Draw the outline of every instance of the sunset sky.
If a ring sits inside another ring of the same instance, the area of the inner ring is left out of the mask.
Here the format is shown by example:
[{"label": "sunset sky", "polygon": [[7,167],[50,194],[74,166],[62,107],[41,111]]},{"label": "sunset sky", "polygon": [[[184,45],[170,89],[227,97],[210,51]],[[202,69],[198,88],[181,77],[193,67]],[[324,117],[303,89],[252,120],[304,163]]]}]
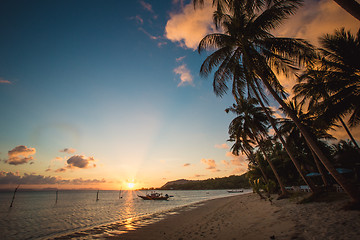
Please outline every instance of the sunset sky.
[{"label": "sunset sky", "polygon": [[[36,0],[30,1],[2,0],[0,7],[0,188],[9,188],[21,183],[23,188],[53,187],[58,188],[80,188],[125,189],[128,183],[135,183],[135,187],[159,187],[169,181],[182,178],[191,179],[203,179],[244,173],[248,167],[242,156],[235,157],[229,151],[227,128],[234,116],[223,111],[233,103],[231,95],[219,99],[213,93],[211,79],[199,78],[199,69],[206,54],[199,55],[195,50],[202,36],[216,31],[212,24],[212,9],[209,5],[195,11],[190,1],[174,0],[165,1],[71,0]],[[324,33],[332,33],[336,28],[345,27],[355,32],[360,26],[359,22],[332,1],[306,1],[304,6],[280,28],[273,33],[278,36],[302,37],[317,45],[317,38]],[[289,89],[295,80],[283,79],[283,84]],[[360,128],[353,130],[356,138],[360,139]],[[334,135],[346,139],[342,131],[338,130]]]}]

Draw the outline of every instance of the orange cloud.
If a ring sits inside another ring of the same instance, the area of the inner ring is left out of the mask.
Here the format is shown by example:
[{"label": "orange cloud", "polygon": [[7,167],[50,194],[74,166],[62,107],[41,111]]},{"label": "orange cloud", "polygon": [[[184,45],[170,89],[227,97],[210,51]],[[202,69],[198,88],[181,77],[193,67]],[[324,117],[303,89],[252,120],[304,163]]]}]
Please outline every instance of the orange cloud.
[{"label": "orange cloud", "polygon": [[278,28],[274,32],[275,36],[281,36],[302,38],[308,40],[313,44],[318,45],[318,37],[319,37],[326,33],[333,33],[335,29],[343,27],[350,29],[355,33],[360,28],[360,22],[358,21],[333,1],[322,0],[316,1],[306,0],[303,6],[299,8],[299,9],[295,15],[290,17],[289,19],[282,27]]},{"label": "orange cloud", "polygon": [[176,12],[170,13],[170,18],[167,23],[165,29],[165,34],[166,38],[174,42],[178,43],[181,47],[196,50],[201,39],[205,36],[210,33],[216,32],[215,27],[212,21],[213,9],[210,1],[206,1],[203,8],[199,8],[195,10],[192,3],[187,4],[182,8],[180,12]]},{"label": "orange cloud", "polygon": [[[351,30],[354,34],[360,29],[360,22],[358,21],[333,1],[322,0],[318,1],[306,0],[303,6],[299,8],[296,14],[292,16],[280,27],[273,31],[273,34],[278,37],[288,37],[301,38],[307,40],[312,44],[319,47],[318,38],[328,33],[333,33],[335,29],[339,29],[343,27],[347,30]],[[278,77],[281,83],[285,88],[288,93],[292,96],[292,88],[296,83],[296,77],[287,77],[280,75]]]},{"label": "orange cloud", "polygon": [[247,168],[247,163],[245,159],[245,157],[246,156],[242,155],[237,156],[235,155],[231,152],[227,152],[226,155],[226,156],[230,158],[230,161],[232,165],[239,166],[244,166],[244,164]]},{"label": "orange cloud", "polygon": [[[227,157],[231,158],[230,161],[231,165],[236,166],[235,170],[234,168],[231,174],[242,174],[246,172],[247,172],[248,166],[248,164],[246,160],[244,155],[241,155],[237,156],[231,153],[232,152],[227,152],[226,155]],[[227,160],[226,162],[228,162]]]},{"label": "orange cloud", "polygon": [[247,172],[247,167],[242,166],[244,167],[235,168],[232,172],[232,174],[245,174],[243,173]]},{"label": "orange cloud", "polygon": [[181,62],[186,56],[181,56],[183,57],[176,58],[177,63],[178,62]]},{"label": "orange cloud", "polygon": [[180,75],[180,80],[181,80],[179,84],[178,83],[178,88],[179,86],[190,85],[194,86],[193,81],[193,77],[190,72],[191,71],[187,68],[186,64],[182,64],[184,65],[178,66],[178,67],[174,69],[174,72],[179,75]]},{"label": "orange cloud", "polygon": [[216,172],[221,171],[217,169],[217,166],[215,160],[211,159],[201,159],[201,162],[207,165],[209,167],[205,168],[214,172]]},{"label": "orange cloud", "polygon": [[222,160],[221,163],[222,163],[226,166],[230,166],[230,162],[226,160]]},{"label": "orange cloud", "polygon": [[70,148],[66,148],[61,150],[58,152],[62,152],[66,153],[71,154],[77,151],[75,150],[77,149]]},{"label": "orange cloud", "polygon": [[0,78],[0,84],[10,84],[13,83],[9,81],[4,79]]},{"label": "orange cloud", "polygon": [[5,162],[9,164],[14,165],[24,164],[29,162],[33,160],[33,157],[29,155],[33,155],[36,153],[36,149],[34,148],[29,148],[23,145],[20,145],[9,151],[8,152],[8,160],[5,160]]},{"label": "orange cloud", "polygon": [[[329,133],[335,137],[335,138],[339,140],[343,140],[350,139],[349,135],[347,134],[345,130],[342,126],[340,122],[337,122],[338,125],[342,127],[336,128],[334,130],[330,130]],[[359,142],[360,140],[360,126],[356,126],[358,127],[351,128],[349,129],[354,138]],[[348,115],[345,119],[344,117],[343,119],[345,123],[348,121],[349,117]],[[346,126],[349,127],[349,125]]]},{"label": "orange cloud", "polygon": [[224,149],[229,149],[229,146],[225,143],[221,144],[217,144],[216,143],[215,148]]}]

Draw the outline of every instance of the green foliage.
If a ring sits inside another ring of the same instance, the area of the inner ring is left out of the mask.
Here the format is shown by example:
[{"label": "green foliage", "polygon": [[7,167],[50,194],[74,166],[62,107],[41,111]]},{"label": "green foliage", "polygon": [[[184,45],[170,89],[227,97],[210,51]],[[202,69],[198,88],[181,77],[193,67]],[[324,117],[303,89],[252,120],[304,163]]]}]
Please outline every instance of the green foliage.
[{"label": "green foliage", "polygon": [[225,189],[230,189],[249,188],[250,186],[247,178],[244,173],[243,175],[237,176],[233,175],[228,177],[218,178],[212,178],[205,180],[188,181],[188,182],[181,184],[166,184],[162,187],[159,189],[168,190],[170,189],[175,190],[198,190]]}]

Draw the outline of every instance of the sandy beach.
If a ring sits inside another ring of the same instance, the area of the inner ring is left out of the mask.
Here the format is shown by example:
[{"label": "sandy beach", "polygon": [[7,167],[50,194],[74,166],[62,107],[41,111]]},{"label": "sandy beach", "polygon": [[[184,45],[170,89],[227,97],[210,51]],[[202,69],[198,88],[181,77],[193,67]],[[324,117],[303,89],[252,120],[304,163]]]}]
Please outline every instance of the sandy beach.
[{"label": "sandy beach", "polygon": [[[247,239],[348,239],[359,239],[360,233],[360,211],[346,211],[341,209],[348,200],[339,200],[329,203],[319,203],[297,204],[294,199],[273,200],[272,204],[268,201],[260,200],[259,196],[255,194],[244,195],[212,200],[178,209],[177,214],[170,214],[160,221],[120,234],[116,230],[116,225],[108,226],[106,232],[99,231],[96,237],[106,239],[167,239],[171,240],[202,239]],[[93,237],[95,236],[88,232]]]}]

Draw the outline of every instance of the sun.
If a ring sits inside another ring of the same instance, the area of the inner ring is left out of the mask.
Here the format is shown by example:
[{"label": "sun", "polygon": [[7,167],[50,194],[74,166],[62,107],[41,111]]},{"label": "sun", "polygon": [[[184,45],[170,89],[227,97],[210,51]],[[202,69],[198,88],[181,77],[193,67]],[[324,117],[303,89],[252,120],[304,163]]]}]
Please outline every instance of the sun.
[{"label": "sun", "polygon": [[128,190],[129,189],[133,189],[135,185],[135,183],[127,183]]}]

